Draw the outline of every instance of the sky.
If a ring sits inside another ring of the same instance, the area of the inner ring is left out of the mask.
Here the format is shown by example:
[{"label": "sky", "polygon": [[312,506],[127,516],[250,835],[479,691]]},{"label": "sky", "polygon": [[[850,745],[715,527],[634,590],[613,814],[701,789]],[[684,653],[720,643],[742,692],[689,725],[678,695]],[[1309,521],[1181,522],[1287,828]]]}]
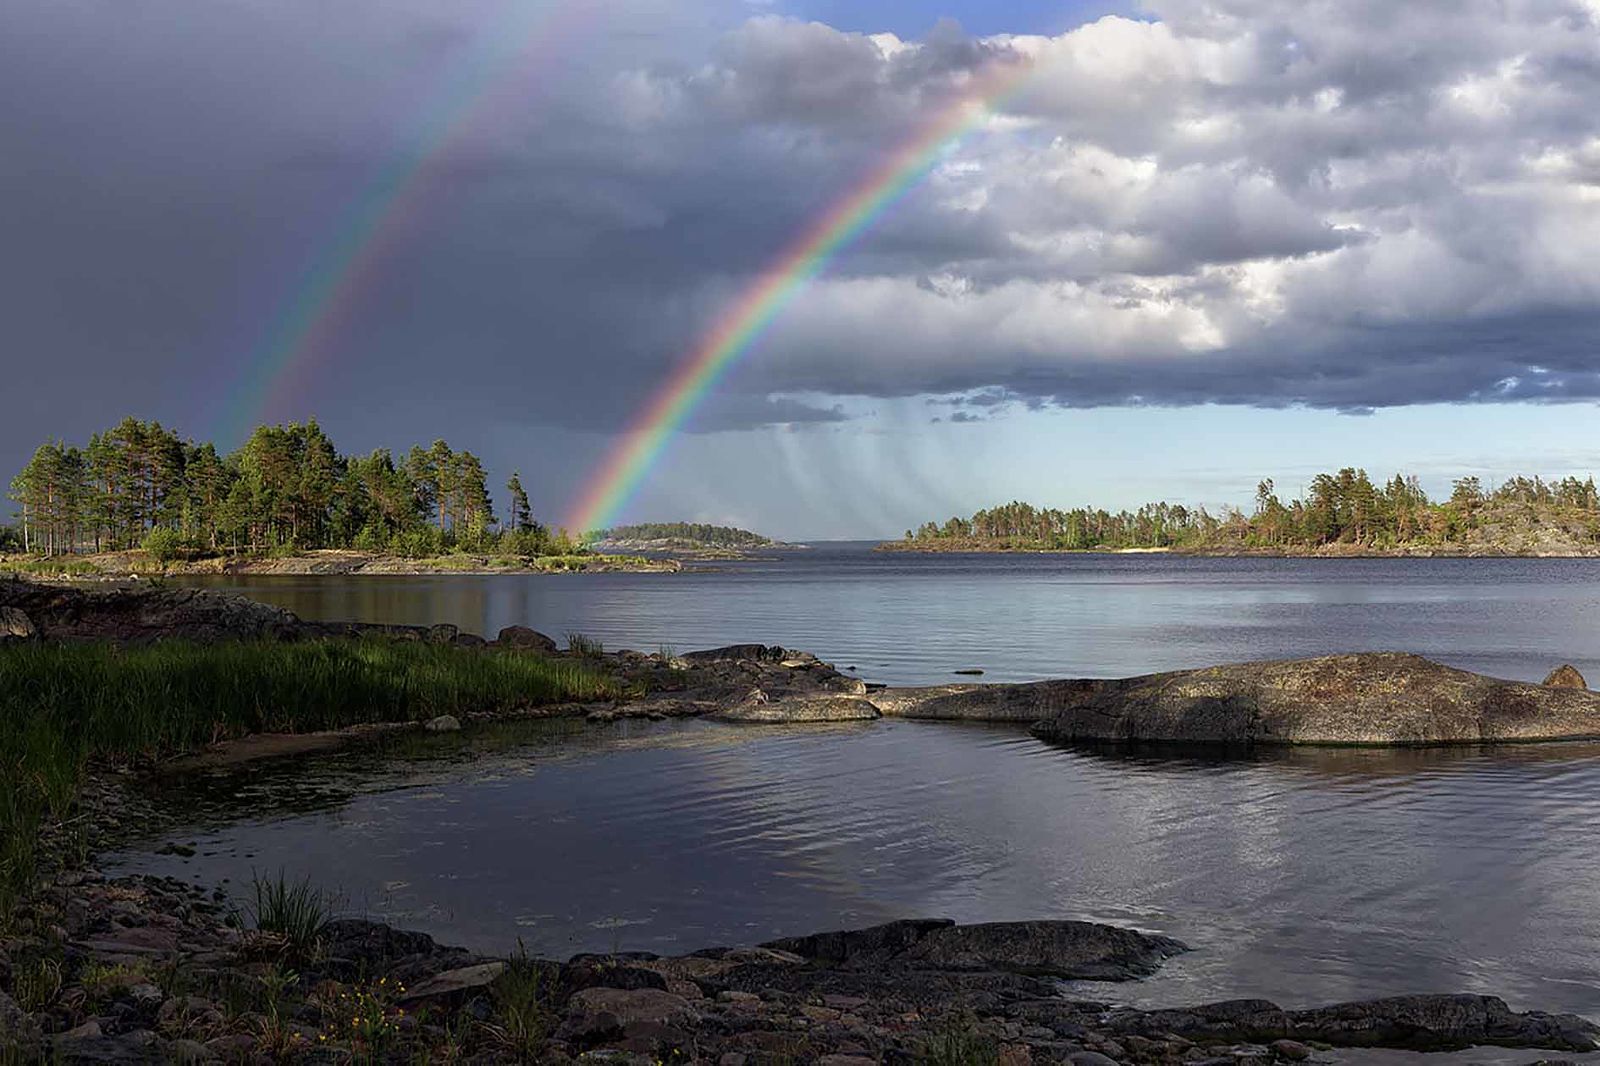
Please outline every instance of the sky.
[{"label": "sky", "polygon": [[1600,107],[1600,0],[1055,3],[964,0],[341,0],[9,0],[0,9],[0,464],[9,477],[48,436],[78,442],[129,413],[232,448],[254,422],[316,418],[346,453],[442,438],[480,454],[498,480],[519,469],[540,517],[557,523],[594,479],[610,446],[767,265],[994,63],[1025,64],[1031,73],[789,305],[672,438],[620,517],[736,523],[789,539],[871,538],[1018,497],[1045,505],[1248,504],[1262,476],[1291,493],[1314,472],[1349,465],[1417,474],[1438,495],[1455,475],[1588,474],[1600,466]]}]

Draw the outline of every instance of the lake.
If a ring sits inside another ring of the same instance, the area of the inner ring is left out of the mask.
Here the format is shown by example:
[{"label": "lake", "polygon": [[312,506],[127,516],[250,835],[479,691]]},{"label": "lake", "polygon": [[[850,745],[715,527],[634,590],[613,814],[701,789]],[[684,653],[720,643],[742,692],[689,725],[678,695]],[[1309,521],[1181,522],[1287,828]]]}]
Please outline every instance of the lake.
[{"label": "lake", "polygon": [[[256,872],[314,875],[344,906],[484,951],[507,951],[519,937],[537,954],[625,948],[672,952],[921,915],[977,920],[1086,917],[1170,934],[1195,947],[1147,982],[1085,991],[1143,1007],[1251,995],[1297,1006],[1399,992],[1476,991],[1505,995],[1515,1006],[1600,1013],[1600,745],[1570,744],[1427,750],[1296,750],[1229,758],[1197,752],[1111,752],[1051,746],[1013,728],[888,720],[847,726],[739,727],[706,723],[521,723],[442,737],[407,736],[315,758],[214,770],[163,784],[157,798],[190,827],[108,859],[108,869],[157,871],[240,888]],[[1600,562],[1559,560],[1224,560],[1139,556],[901,556],[833,545],[691,574],[546,577],[250,578],[229,583],[312,617],[454,623],[481,633],[518,621],[555,634],[580,631],[616,646],[689,648],[755,639],[810,649],[875,681],[940,681],[958,667],[982,667],[991,679],[1124,674],[1245,658],[1378,648],[1412,650],[1470,669],[1535,680],[1563,660],[1600,675]],[[153,854],[164,839],[195,842],[194,858]]]},{"label": "lake", "polygon": [[754,641],[807,650],[871,680],[900,684],[948,681],[956,669],[984,668],[987,680],[1027,680],[1064,676],[1118,676],[1257,658],[1306,656],[1340,651],[1404,650],[1494,675],[1537,681],[1560,662],[1571,662],[1591,677],[1600,677],[1600,560],[1468,559],[1226,559],[1144,555],[1031,555],[874,553],[866,544],[826,544],[756,560],[710,564],[683,573],[493,576],[234,577],[187,579],[193,583],[238,590],[314,619],[426,624],[445,621],[491,637],[503,626],[520,622],[557,638],[578,631],[614,648],[685,650]]}]

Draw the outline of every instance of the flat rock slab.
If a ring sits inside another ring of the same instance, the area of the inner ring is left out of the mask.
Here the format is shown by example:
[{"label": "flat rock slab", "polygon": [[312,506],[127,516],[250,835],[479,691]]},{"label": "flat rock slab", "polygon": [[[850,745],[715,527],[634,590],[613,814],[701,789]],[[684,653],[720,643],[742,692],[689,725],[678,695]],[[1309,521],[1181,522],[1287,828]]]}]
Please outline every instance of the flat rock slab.
[{"label": "flat rock slab", "polygon": [[1094,684],[1035,724],[1034,733],[1051,740],[1202,741],[1234,743],[1411,745],[1592,738],[1600,735],[1600,693],[1490,678],[1403,653],[1370,653],[1229,665]]},{"label": "flat rock slab", "polygon": [[1289,1012],[1266,1000],[1236,1000],[1177,1010],[1114,1012],[1107,1020],[1115,1031],[1145,1035],[1174,1033],[1196,1041],[1315,1041],[1343,1047],[1382,1047],[1429,1051],[1457,1050],[1478,1045],[1539,1048],[1584,1052],[1600,1049],[1600,1029],[1576,1015],[1511,1011],[1503,1000],[1490,996],[1464,994],[1399,996]]},{"label": "flat rock slab", "polygon": [[406,1006],[424,1002],[464,998],[488,988],[506,971],[507,965],[504,961],[493,961],[443,972],[409,989],[398,1001]]},{"label": "flat rock slab", "polygon": [[877,719],[882,715],[874,703],[859,695],[829,694],[786,696],[775,699],[752,698],[717,711],[714,717],[728,722],[767,723],[776,724],[856,721]]},{"label": "flat rock slab", "polygon": [[849,969],[894,967],[947,971],[991,971],[1075,979],[1118,981],[1146,976],[1156,971],[1165,959],[1188,950],[1180,941],[1124,928],[1079,921],[1031,921],[958,925],[945,919],[903,920],[861,930],[816,934],[771,942],[763,946],[832,966]]}]

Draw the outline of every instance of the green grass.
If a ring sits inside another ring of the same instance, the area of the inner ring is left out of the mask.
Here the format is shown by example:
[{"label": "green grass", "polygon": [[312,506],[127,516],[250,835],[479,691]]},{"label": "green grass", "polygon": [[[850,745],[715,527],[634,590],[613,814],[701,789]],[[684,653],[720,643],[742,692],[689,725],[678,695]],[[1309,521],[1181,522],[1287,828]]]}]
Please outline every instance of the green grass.
[{"label": "green grass", "polygon": [[307,957],[312,954],[331,915],[331,905],[327,896],[305,879],[290,884],[281,871],[275,879],[252,875],[253,902],[248,911],[257,930],[281,937],[286,948],[294,957]]},{"label": "green grass", "polygon": [[234,643],[206,646],[176,642],[124,649],[102,644],[49,644],[34,642],[0,645],[0,924],[36,875],[38,831],[48,818],[59,823],[71,814],[90,759],[161,758],[193,750],[213,741],[262,732],[309,732],[366,723],[419,721],[442,714],[503,711],[566,701],[610,698],[619,692],[614,681],[591,664],[501,651],[470,651],[446,646],[376,640],[291,643]]}]

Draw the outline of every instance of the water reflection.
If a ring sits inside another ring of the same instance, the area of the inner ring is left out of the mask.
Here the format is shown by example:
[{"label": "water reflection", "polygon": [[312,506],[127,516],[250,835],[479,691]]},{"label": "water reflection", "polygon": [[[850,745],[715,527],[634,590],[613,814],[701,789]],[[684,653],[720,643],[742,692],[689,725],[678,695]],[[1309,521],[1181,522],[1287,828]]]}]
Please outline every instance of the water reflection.
[{"label": "water reflection", "polygon": [[200,819],[195,859],[130,852],[122,866],[247,881],[252,868],[316,871],[323,883],[342,886],[354,906],[484,950],[502,950],[518,936],[549,954],[627,947],[671,951],[930,913],[968,920],[1075,917],[1128,923],[1178,936],[1198,949],[1139,987],[1092,989],[1097,995],[1154,1005],[1225,995],[1260,995],[1295,1004],[1404,991],[1492,991],[1522,1003],[1600,1014],[1599,910],[1593,869],[1600,868],[1600,746],[1586,744],[1438,750],[1302,750],[1231,756],[1078,749],[1046,745],[1013,728],[890,721],[813,729],[738,728],[690,722],[591,728],[529,723],[441,738],[406,738],[314,759],[222,769],[162,785],[163,801]]}]

